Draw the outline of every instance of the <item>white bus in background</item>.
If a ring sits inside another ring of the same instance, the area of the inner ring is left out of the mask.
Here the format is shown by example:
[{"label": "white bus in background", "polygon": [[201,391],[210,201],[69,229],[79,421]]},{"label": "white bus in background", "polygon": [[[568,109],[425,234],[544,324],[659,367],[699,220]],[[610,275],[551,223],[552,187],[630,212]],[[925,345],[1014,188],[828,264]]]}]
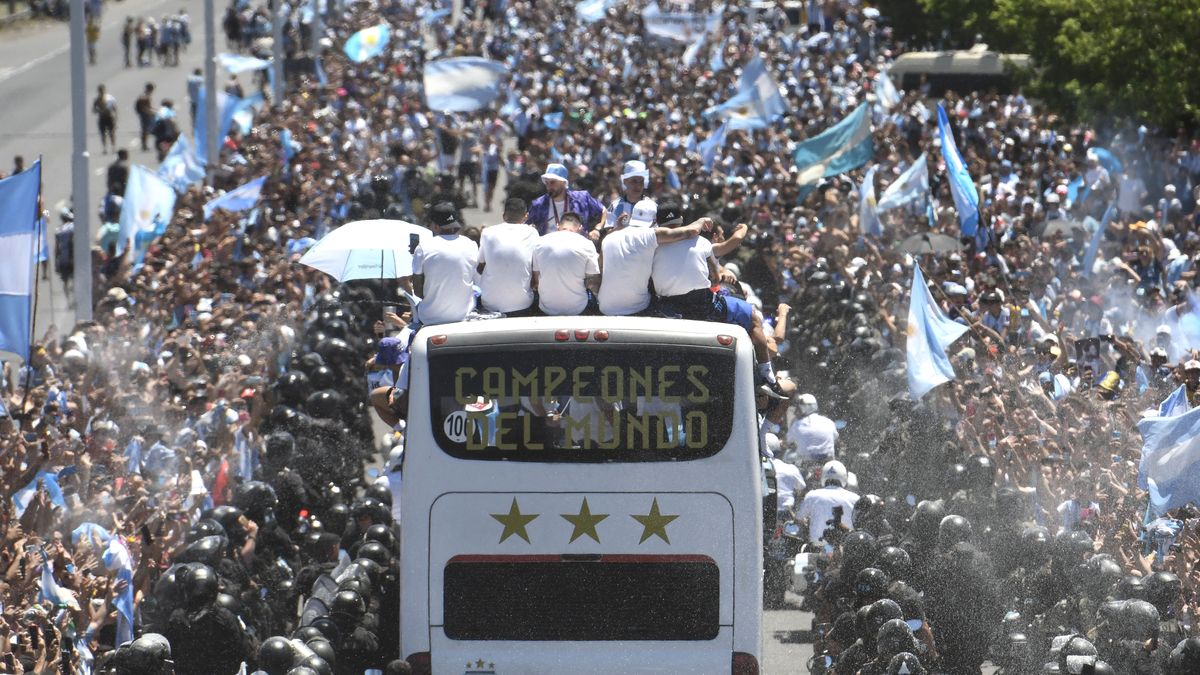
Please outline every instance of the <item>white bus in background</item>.
[{"label": "white bus in background", "polygon": [[762,648],[762,505],[750,339],[739,327],[722,324],[650,318],[547,317],[482,321],[423,328],[411,350],[410,399],[403,473],[401,556],[401,653],[418,673],[509,674],[631,673],[758,674]]}]

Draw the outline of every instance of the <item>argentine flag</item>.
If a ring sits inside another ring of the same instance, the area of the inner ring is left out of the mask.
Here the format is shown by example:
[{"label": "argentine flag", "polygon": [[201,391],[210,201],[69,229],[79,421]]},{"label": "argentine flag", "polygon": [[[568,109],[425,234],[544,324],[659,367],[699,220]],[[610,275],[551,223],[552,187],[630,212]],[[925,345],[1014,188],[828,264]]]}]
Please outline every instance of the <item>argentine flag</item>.
[{"label": "argentine flag", "polygon": [[945,349],[964,334],[969,328],[946,317],[931,296],[919,266],[914,266],[910,305],[907,323],[906,358],[907,364],[907,374],[910,396],[914,402],[919,401],[929,390],[954,378],[955,374]]},{"label": "argentine flag", "polygon": [[794,162],[800,170],[798,183],[807,191],[823,178],[840,174],[862,166],[872,157],[874,148],[867,105],[864,103],[844,119],[820,134],[798,145],[794,153]]},{"label": "argentine flag", "polygon": [[230,53],[222,53],[217,56],[217,62],[231,74],[237,74],[248,71],[260,70],[271,66],[272,60],[265,60],[250,56]]},{"label": "argentine flag", "polygon": [[937,111],[941,149],[952,196],[960,223],[960,234],[965,237],[975,237],[979,224],[978,193],[958,150],[943,106],[939,102]]},{"label": "argentine flag", "polygon": [[359,31],[350,36],[344,45],[344,52],[350,60],[356,63],[361,63],[376,57],[383,53],[390,40],[391,29],[389,24],[383,23]]},{"label": "argentine flag", "polygon": [[11,352],[26,360],[29,356],[29,339],[31,316],[31,295],[34,287],[35,257],[38,252],[38,205],[41,181],[41,165],[38,159],[29,169],[0,181],[0,249],[5,252],[4,260],[0,265],[0,350]]},{"label": "argentine flag", "polygon": [[1138,424],[1144,443],[1137,484],[1150,493],[1150,513],[1156,516],[1191,502],[1200,502],[1200,407],[1174,417],[1152,417],[1141,420]]},{"label": "argentine flag", "polygon": [[1190,411],[1190,407],[1187,396],[1186,385],[1179,385],[1160,405],[1158,411],[1159,417],[1173,417],[1184,414]]},{"label": "argentine flag", "polygon": [[615,5],[615,0],[583,0],[575,5],[576,19],[582,23],[594,23],[603,19],[608,9]]},{"label": "argentine flag", "polygon": [[912,204],[924,204],[929,196],[929,184],[927,164],[927,155],[923,152],[896,180],[885,189],[877,204],[877,210],[882,211],[906,206]]},{"label": "argentine flag", "polygon": [[186,134],[180,134],[161,163],[156,175],[180,193],[186,192],[191,185],[203,180],[205,173],[205,169],[196,154],[193,144]]},{"label": "argentine flag", "polygon": [[874,180],[878,165],[874,165],[865,174],[860,190],[859,219],[859,228],[862,233],[877,237],[882,236],[883,232],[882,224],[878,215],[875,195]]},{"label": "argentine flag", "polygon": [[218,208],[232,212],[239,212],[248,210],[254,207],[260,197],[266,176],[262,176],[246,184],[240,186],[206,203],[203,208],[204,212],[204,219],[207,223],[213,212]]},{"label": "argentine flag", "polygon": [[176,193],[173,187],[147,168],[140,165],[134,165],[131,169],[125,192],[119,223],[118,251],[122,251],[133,239],[136,244],[147,237],[152,239],[162,234],[171,220],[176,198]]},{"label": "argentine flag", "polygon": [[509,75],[507,67],[498,62],[478,57],[463,57],[438,60],[425,64],[423,77],[426,101],[430,109],[437,111],[474,111],[487,106],[499,97],[501,83]]},{"label": "argentine flag", "polygon": [[699,144],[699,148],[702,159],[704,170],[707,172],[711,172],[719,149],[724,148],[727,131],[727,124],[722,124],[709,138]]}]

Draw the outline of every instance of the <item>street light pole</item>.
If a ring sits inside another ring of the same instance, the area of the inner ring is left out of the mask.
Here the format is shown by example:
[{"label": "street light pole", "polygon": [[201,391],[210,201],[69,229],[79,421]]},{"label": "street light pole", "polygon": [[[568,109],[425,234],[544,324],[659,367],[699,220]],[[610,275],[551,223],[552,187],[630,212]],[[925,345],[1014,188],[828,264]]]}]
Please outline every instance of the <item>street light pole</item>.
[{"label": "street light pole", "polygon": [[70,70],[71,74],[73,143],[72,166],[72,208],[74,215],[73,253],[75,274],[74,279],[76,322],[92,320],[92,263],[90,223],[91,201],[89,194],[89,157],[87,149],[87,130],[85,47],[85,0],[72,0],[70,8]]},{"label": "street light pole", "polygon": [[205,0],[205,109],[203,113],[205,117],[207,165],[207,175],[209,183],[211,184],[215,167],[219,164],[219,141],[224,139],[218,139],[220,133],[217,116],[217,104],[215,50],[215,40],[216,34],[214,0]]},{"label": "street light pole", "polygon": [[283,0],[271,0],[272,15],[273,61],[271,66],[273,71],[272,106],[281,106],[285,89],[284,74],[283,21],[283,13],[281,8]]}]

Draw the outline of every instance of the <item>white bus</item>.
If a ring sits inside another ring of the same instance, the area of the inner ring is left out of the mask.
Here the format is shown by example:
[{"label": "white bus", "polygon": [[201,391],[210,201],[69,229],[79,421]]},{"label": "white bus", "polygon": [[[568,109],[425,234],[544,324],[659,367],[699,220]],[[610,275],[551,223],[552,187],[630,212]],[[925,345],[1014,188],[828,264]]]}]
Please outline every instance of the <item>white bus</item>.
[{"label": "white bus", "polygon": [[522,673],[758,673],[762,646],[762,519],[751,344],[746,333],[734,325],[663,319],[596,317],[549,317],[485,321],[426,327],[416,337],[411,349],[410,397],[402,491],[401,652],[417,672],[483,675]]}]

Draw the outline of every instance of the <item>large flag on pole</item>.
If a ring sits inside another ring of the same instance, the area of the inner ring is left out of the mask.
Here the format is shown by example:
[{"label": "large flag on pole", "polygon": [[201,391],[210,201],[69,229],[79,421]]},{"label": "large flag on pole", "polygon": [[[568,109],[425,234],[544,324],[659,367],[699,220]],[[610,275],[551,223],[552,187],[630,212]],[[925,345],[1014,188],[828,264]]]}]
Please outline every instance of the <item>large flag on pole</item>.
[{"label": "large flag on pole", "polygon": [[795,165],[800,169],[798,182],[805,190],[810,189],[822,178],[840,174],[863,165],[873,154],[873,142],[867,105],[864,103],[844,119],[820,134],[801,143],[794,152]]},{"label": "large flag on pole", "polygon": [[786,104],[779,91],[778,85],[767,70],[761,57],[755,57],[744,69],[739,79],[737,93],[725,102],[706,109],[702,114],[707,117],[714,117],[725,120],[731,129],[764,129],[786,112]]},{"label": "large flag on pole", "polygon": [[1155,516],[1191,502],[1200,502],[1200,408],[1172,417],[1152,417],[1141,420],[1138,424],[1144,443],[1137,484],[1150,492],[1149,511]]},{"label": "large flag on pole", "polygon": [[927,155],[923,152],[897,179],[886,188],[877,203],[877,210],[882,211],[914,204],[924,204],[929,196],[929,185],[927,163]]},{"label": "large flag on pole", "polygon": [[250,56],[230,53],[222,53],[217,55],[217,62],[231,74],[237,74],[248,71],[259,70],[272,66],[272,60],[265,60]]},{"label": "large flag on pole", "polygon": [[919,266],[915,266],[907,325],[906,351],[907,355],[907,374],[910,396],[914,402],[919,400],[931,389],[954,378],[955,374],[945,349],[966,332],[969,328],[946,317],[931,296]]},{"label": "large flag on pole", "polygon": [[356,63],[361,63],[376,57],[383,53],[390,40],[391,29],[389,24],[383,23],[359,31],[350,36],[345,43],[343,50],[349,59]]},{"label": "large flag on pole", "polygon": [[161,163],[157,172],[157,176],[169,184],[178,192],[186,192],[191,185],[203,180],[205,173],[204,165],[197,156],[193,145],[189,137],[185,134],[180,134]]},{"label": "large flag on pole", "polygon": [[140,165],[135,165],[131,168],[126,187],[119,223],[118,251],[123,251],[133,238],[139,242],[149,236],[152,240],[164,232],[172,216],[176,198],[176,193],[173,187],[148,169]]},{"label": "large flag on pole", "polygon": [[713,132],[710,137],[698,145],[703,163],[703,167],[706,172],[711,172],[718,150],[724,147],[727,130],[727,124],[724,123]]},{"label": "large flag on pole", "polygon": [[939,102],[937,111],[941,150],[952,195],[960,225],[960,234],[965,237],[975,237],[979,224],[978,193],[958,150],[943,106]]},{"label": "large flag on pole", "polygon": [[34,286],[35,268],[34,260],[38,253],[39,198],[41,181],[41,165],[38,159],[29,169],[0,181],[0,251],[4,252],[0,268],[0,350],[11,352],[28,361],[32,304],[31,299]]},{"label": "large flag on pole", "polygon": [[486,106],[499,97],[501,84],[508,74],[507,67],[498,62],[478,57],[459,57],[430,62],[425,65],[423,77],[426,101],[430,109],[437,111],[474,111]]}]

